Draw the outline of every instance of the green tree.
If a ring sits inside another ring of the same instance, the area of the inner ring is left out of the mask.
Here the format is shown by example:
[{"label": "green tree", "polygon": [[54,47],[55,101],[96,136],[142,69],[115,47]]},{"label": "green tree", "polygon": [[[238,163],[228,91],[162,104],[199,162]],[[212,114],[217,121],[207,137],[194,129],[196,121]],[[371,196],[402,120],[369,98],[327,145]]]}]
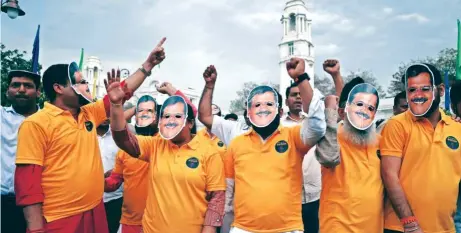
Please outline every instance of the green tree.
[{"label": "green tree", "polygon": [[333,94],[335,94],[335,88],[334,84],[331,79],[331,77],[325,76],[322,78],[321,79],[318,75],[314,75],[314,87],[317,89],[325,96]]},{"label": "green tree", "polygon": [[[17,49],[13,50],[8,50],[4,44],[0,44],[1,54],[1,63],[2,61],[1,70],[1,106],[7,106],[11,105],[6,97],[6,92],[9,86],[8,79],[8,72],[11,70],[25,70],[32,71],[32,60],[26,58],[27,52],[22,50],[22,52]],[[38,102],[41,108],[45,100],[45,97],[42,91],[40,96]],[[41,70],[42,66],[39,64],[39,71]],[[41,86],[39,89],[41,90]]]},{"label": "green tree", "polygon": [[456,60],[457,50],[452,48],[447,48],[442,50],[441,50],[435,58],[429,57],[422,59],[414,59],[407,63],[403,63],[399,66],[398,71],[393,74],[390,84],[388,88],[387,92],[389,96],[394,96],[400,92],[405,90],[404,85],[401,81],[404,74],[406,68],[410,65],[416,63],[428,63],[433,65],[437,67],[442,73],[443,78],[445,71],[448,71],[449,80],[451,81],[455,80],[456,74]]},{"label": "green tree", "polygon": [[279,91],[279,85],[274,84],[269,82],[266,82],[259,84],[252,82],[246,82],[242,85],[242,89],[236,92],[238,97],[230,102],[230,112],[238,113],[246,109],[245,107],[245,103],[249,94],[251,90],[258,86],[263,85],[271,86],[273,88],[278,91]]},{"label": "green tree", "polygon": [[371,71],[366,70],[364,71],[359,70],[355,72],[350,72],[346,77],[345,75],[344,82],[346,83],[352,80],[353,78],[360,77],[367,83],[370,84],[376,88],[379,94],[380,99],[381,98],[385,98],[386,96],[386,92],[385,92],[383,87],[378,83],[377,79]]}]

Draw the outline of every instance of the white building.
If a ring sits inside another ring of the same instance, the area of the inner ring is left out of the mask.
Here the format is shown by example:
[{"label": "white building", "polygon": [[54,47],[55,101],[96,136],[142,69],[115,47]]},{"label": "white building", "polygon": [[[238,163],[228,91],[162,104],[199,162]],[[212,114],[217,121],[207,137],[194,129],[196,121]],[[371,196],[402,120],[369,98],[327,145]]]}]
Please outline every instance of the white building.
[{"label": "white building", "polygon": [[314,75],[314,46],[312,42],[312,14],[307,7],[303,0],[287,0],[282,16],[281,21],[283,26],[283,30],[281,43],[279,44],[280,58],[279,64],[280,68],[280,83],[279,90],[285,100],[284,94],[286,89],[291,83],[291,79],[286,70],[286,62],[293,57],[303,58],[306,62],[306,72],[311,79],[311,84],[314,88],[314,83],[313,79]]}]

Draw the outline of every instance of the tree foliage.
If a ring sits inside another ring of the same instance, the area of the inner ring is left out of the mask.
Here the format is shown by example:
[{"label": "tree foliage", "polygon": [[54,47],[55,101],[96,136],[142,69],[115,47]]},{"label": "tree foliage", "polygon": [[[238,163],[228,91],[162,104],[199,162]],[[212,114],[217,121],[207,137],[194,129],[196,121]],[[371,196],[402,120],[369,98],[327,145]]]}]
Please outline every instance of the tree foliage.
[{"label": "tree foliage", "polygon": [[243,111],[245,108],[245,102],[247,101],[247,97],[249,96],[250,91],[256,87],[261,85],[265,85],[270,86],[276,90],[279,91],[279,85],[274,84],[269,82],[265,82],[260,84],[258,84],[254,82],[246,82],[242,85],[242,89],[241,89],[235,93],[237,93],[237,98],[231,101],[230,106],[230,112],[238,113],[239,112]]},{"label": "tree foliage", "polygon": [[388,88],[387,92],[389,96],[394,96],[400,92],[405,90],[404,85],[401,81],[403,75],[406,68],[410,65],[416,63],[420,63],[422,62],[431,64],[437,67],[442,74],[441,74],[443,78],[445,71],[448,71],[449,80],[455,80],[456,74],[456,60],[457,50],[452,48],[447,48],[440,51],[436,58],[431,57],[427,57],[423,59],[414,59],[409,62],[405,63],[401,63],[398,69],[398,71],[393,74],[390,84]]},{"label": "tree foliage", "polygon": [[314,75],[314,87],[317,89],[325,96],[333,94],[335,94],[335,87],[333,82],[330,77],[325,76],[322,78],[321,79],[318,75]]},{"label": "tree foliage", "polygon": [[[6,96],[6,92],[9,86],[8,79],[8,72],[12,70],[23,70],[32,71],[32,59],[26,59],[27,53],[26,51],[20,51],[17,49],[12,50],[8,50],[4,44],[0,44],[1,54],[1,63],[2,61],[1,70],[1,106],[8,106],[12,104],[8,102]],[[41,96],[39,97],[38,104],[42,107],[45,100],[44,92],[41,92]],[[39,71],[43,67],[39,64]]]}]

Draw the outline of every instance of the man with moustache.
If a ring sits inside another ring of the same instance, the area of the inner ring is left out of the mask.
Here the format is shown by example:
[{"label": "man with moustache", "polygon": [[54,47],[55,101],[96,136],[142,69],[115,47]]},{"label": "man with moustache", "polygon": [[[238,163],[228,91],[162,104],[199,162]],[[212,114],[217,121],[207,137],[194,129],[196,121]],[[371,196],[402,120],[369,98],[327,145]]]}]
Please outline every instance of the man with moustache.
[{"label": "man with moustache", "polygon": [[[96,126],[104,122],[110,113],[111,104],[108,96],[91,104],[81,91],[83,77],[76,62],[69,64],[57,64],[50,66],[43,74],[43,87],[46,95],[50,101],[45,103],[45,108],[31,116],[24,121],[19,129],[18,138],[15,178],[16,203],[24,208],[24,215],[28,224],[26,232],[36,232],[59,233],[69,232],[92,233],[107,233],[108,229],[102,200],[104,182],[102,162],[97,139]],[[162,46],[165,41],[164,37],[156,48],[151,52],[141,68],[122,83],[115,82],[113,86],[123,87],[125,102],[150,74],[151,69],[166,57]],[[115,70],[112,70],[112,77],[115,77]],[[110,84],[115,80],[109,80]]]},{"label": "man with moustache", "polygon": [[14,178],[16,153],[18,130],[20,125],[26,118],[39,110],[39,106],[37,104],[37,100],[40,95],[40,75],[28,71],[18,70],[13,70],[8,73],[8,85],[6,93],[6,97],[11,104],[9,107],[1,107],[1,118],[2,122],[1,129],[1,216],[1,232],[10,233],[25,232],[26,228],[26,224],[22,208],[16,205],[14,186]]},{"label": "man with moustache", "polygon": [[[213,110],[212,99],[217,77],[217,73],[216,69],[212,64],[203,72],[203,77],[205,81],[205,86],[199,104],[199,113],[198,118],[207,128],[213,134],[217,136],[224,144],[227,147],[234,138],[247,132],[250,128],[251,123],[248,118],[247,109],[244,110],[243,115],[245,123],[238,121],[232,121],[226,120],[214,114]],[[222,227],[220,233],[229,233],[231,225],[234,219],[233,206],[234,185],[232,181],[231,183],[226,183],[226,197],[225,214]],[[278,108],[279,116],[283,116],[283,109],[281,105]],[[277,97],[280,104],[282,100],[282,97],[277,91]]]},{"label": "man with moustache", "polygon": [[410,110],[391,118],[382,131],[382,138],[380,144],[380,149],[382,157],[382,176],[387,193],[387,198],[385,208],[385,233],[400,232],[430,233],[443,232],[455,233],[453,214],[456,210],[456,204],[461,176],[461,150],[458,145],[461,138],[461,124],[457,123],[439,108],[441,98],[445,93],[445,87],[442,81],[440,71],[433,65],[422,63],[409,66],[405,72],[405,87]]},{"label": "man with moustache", "polygon": [[[326,107],[325,112],[327,119],[327,128],[325,137],[320,140],[317,145],[316,156],[322,166],[322,191],[320,201],[320,232],[350,232],[359,233],[382,232],[383,226],[383,187],[380,175],[379,144],[379,137],[373,124],[373,117],[379,104],[377,90],[369,84],[365,84],[362,78],[355,78],[345,85],[339,100],[340,106],[344,106],[347,116],[341,117],[342,123],[337,123],[336,99],[328,95],[325,101]],[[362,102],[361,108],[350,106]]]},{"label": "man with moustache", "polygon": [[[403,91],[399,93],[394,97],[393,111],[393,115],[395,116],[400,114],[408,110],[408,103],[406,97],[406,93],[407,92]],[[389,120],[387,119],[383,121],[378,125],[377,123],[377,132],[381,134],[382,130],[387,122]]]},{"label": "man with moustache", "polygon": [[301,211],[302,159],[307,152],[325,133],[325,123],[323,109],[320,100],[313,100],[313,91],[309,83],[309,78],[305,71],[305,63],[303,59],[293,58],[287,64],[287,71],[291,78],[297,83],[303,103],[303,107],[308,115],[301,125],[293,127],[286,127],[280,126],[280,117],[277,110],[279,106],[277,95],[273,89],[267,86],[259,86],[250,93],[247,105],[249,119],[252,126],[249,131],[235,138],[229,146],[225,159],[226,180],[230,183],[235,183],[235,196],[234,201],[235,217],[231,233],[256,232],[303,232],[303,226]]}]

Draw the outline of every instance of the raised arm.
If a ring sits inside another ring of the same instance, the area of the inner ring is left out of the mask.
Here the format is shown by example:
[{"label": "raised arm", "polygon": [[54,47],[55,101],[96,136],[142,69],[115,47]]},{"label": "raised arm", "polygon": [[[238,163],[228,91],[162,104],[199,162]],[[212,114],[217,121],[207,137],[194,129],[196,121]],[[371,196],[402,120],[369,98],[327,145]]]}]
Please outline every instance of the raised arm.
[{"label": "raised arm", "polygon": [[328,59],[323,63],[323,67],[324,71],[331,75],[332,78],[334,83],[336,92],[336,96],[340,96],[343,88],[344,87],[344,83],[340,70],[340,64],[338,60],[332,59]]},{"label": "raised arm", "polygon": [[184,95],[181,91],[175,88],[171,83],[167,82],[163,82],[160,86],[156,87],[158,92],[171,96],[175,95],[180,96],[185,100],[187,104],[191,106],[193,111],[194,116],[197,116],[197,110],[196,106],[192,103],[188,97]]},{"label": "raised arm", "polygon": [[198,118],[207,128],[211,130],[212,129],[213,121],[212,109],[211,105],[212,105],[213,94],[217,77],[217,72],[214,66],[212,65],[211,65],[204,71],[203,76],[205,81],[205,85],[202,94],[199,104],[199,113]]},{"label": "raised arm", "polygon": [[337,131],[338,125],[337,121],[338,117],[337,109],[338,101],[338,97],[332,95],[326,97],[325,102],[325,113],[327,125],[325,136],[320,139],[317,144],[315,154],[316,154],[316,158],[322,166],[330,168],[337,166],[340,162],[340,154],[339,145],[337,141]]},{"label": "raised arm", "polygon": [[391,119],[386,125],[382,132],[382,136],[380,141],[381,161],[381,173],[385,189],[386,189],[388,198],[390,200],[394,210],[401,221],[405,229],[414,231],[411,232],[421,232],[417,221],[407,224],[403,224],[408,220],[416,220],[401,184],[399,176],[402,160],[403,151],[405,143],[405,130],[402,124],[395,120]]}]

